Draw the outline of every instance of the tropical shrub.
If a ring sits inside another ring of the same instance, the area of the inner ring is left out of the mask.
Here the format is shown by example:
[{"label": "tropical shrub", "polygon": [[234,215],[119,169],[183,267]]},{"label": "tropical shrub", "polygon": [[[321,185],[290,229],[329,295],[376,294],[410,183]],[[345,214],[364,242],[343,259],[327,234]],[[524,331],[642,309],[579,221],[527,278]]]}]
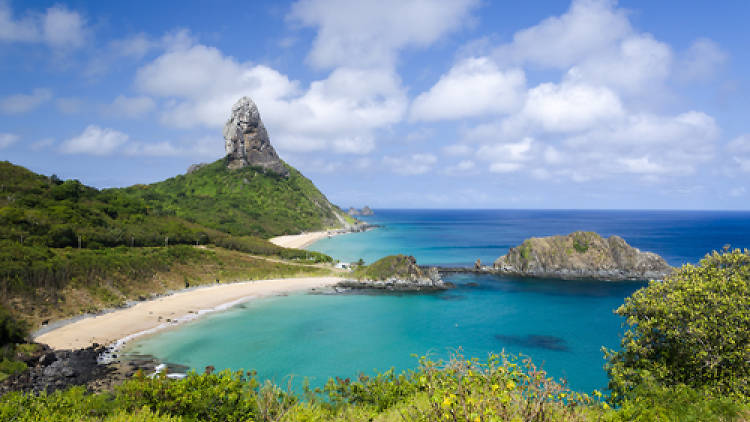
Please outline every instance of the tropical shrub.
[{"label": "tropical shrub", "polygon": [[621,342],[621,351],[606,351],[608,359],[607,369],[610,380],[609,386],[615,400],[624,397],[640,385],[653,383],[669,387],[687,386],[721,395],[729,395],[744,400],[750,398],[750,256],[749,250],[708,254],[697,266],[687,264],[663,281],[653,281],[646,287],[635,292],[615,313],[625,317],[628,328]]}]

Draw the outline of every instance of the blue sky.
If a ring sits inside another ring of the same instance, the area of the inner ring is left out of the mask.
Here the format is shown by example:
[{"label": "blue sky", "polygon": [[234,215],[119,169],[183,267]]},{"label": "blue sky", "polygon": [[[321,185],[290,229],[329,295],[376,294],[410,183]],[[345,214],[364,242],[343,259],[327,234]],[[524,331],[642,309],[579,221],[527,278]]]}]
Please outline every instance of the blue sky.
[{"label": "blue sky", "polygon": [[342,206],[447,208],[750,209],[750,54],[746,46],[750,5],[747,1],[703,2],[604,1],[600,0],[526,2],[391,0],[353,2],[348,0],[168,2],[0,1],[0,157],[44,174],[55,174],[99,187],[149,183],[183,173],[191,163],[213,161],[223,156],[222,128],[233,102],[245,94],[255,99],[278,154],[313,180],[332,201]]}]

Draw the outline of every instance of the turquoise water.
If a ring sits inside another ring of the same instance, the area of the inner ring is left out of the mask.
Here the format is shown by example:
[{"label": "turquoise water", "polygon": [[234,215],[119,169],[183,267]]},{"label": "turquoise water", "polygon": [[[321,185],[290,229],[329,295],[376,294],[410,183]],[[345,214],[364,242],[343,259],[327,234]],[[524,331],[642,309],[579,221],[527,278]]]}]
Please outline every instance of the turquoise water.
[{"label": "turquoise water", "polygon": [[[484,357],[491,352],[525,353],[555,377],[565,377],[572,388],[583,391],[606,387],[601,346],[617,347],[622,320],[611,312],[644,283],[518,279],[498,276],[461,274],[445,277],[457,285],[455,290],[432,294],[351,294],[339,295],[303,294],[256,300],[133,344],[128,352],[151,354],[163,360],[202,370],[208,364],[217,368],[256,369],[261,377],[283,382],[291,373],[299,380],[308,376],[313,385],[320,385],[330,376],[352,377],[362,371],[413,368],[417,363],[412,354],[446,357],[460,346],[466,356]],[[324,251],[347,262],[361,257],[369,261],[389,253],[406,252],[429,264],[470,265],[478,256],[487,263],[527,236],[570,232],[577,228],[621,235],[633,245],[663,254],[673,265],[696,261],[709,250],[729,243],[738,247],[750,247],[750,213],[702,213],[567,211],[378,211],[371,221],[385,225],[371,232],[334,237],[315,244],[311,249]]]}]

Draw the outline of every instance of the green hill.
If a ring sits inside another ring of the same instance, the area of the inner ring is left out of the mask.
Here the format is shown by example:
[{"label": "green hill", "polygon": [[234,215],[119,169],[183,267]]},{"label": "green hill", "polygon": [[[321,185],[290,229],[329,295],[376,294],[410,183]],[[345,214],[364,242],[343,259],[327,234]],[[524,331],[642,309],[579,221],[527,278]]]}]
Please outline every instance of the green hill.
[{"label": "green hill", "polygon": [[154,215],[174,216],[234,235],[252,235],[265,237],[338,227],[355,222],[350,216],[330,203],[324,195],[306,178],[295,169],[285,164],[289,172],[289,177],[283,177],[256,167],[246,167],[230,171],[226,166],[223,159],[202,167],[191,173],[174,177],[152,185],[138,185],[121,190],[129,197],[141,199]]},{"label": "green hill", "polygon": [[[262,237],[344,225],[343,212],[329,203],[310,181],[290,167],[289,177],[284,178],[249,167],[229,171],[220,160],[192,173],[151,185],[141,185],[123,189],[94,189],[74,180],[61,180],[55,176],[44,176],[7,162],[0,163],[0,305],[5,304],[17,315],[33,323],[121,304],[126,300],[185,286],[230,279],[247,279],[327,272],[310,264],[332,261],[330,257],[319,253],[278,247]],[[276,262],[277,258],[295,262]]]}]

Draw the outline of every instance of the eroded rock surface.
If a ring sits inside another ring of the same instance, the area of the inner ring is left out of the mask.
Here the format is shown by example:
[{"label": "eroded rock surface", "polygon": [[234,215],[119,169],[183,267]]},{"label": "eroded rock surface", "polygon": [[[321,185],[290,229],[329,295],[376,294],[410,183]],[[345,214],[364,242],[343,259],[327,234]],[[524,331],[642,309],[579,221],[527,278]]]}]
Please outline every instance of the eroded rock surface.
[{"label": "eroded rock surface", "polygon": [[256,104],[248,97],[242,97],[233,105],[230,118],[226,123],[223,130],[223,134],[225,141],[225,148],[227,156],[227,166],[231,169],[235,169],[250,166],[260,167],[267,171],[286,177],[289,175],[289,171],[281,160],[270,142],[268,134],[262,121]]}]

